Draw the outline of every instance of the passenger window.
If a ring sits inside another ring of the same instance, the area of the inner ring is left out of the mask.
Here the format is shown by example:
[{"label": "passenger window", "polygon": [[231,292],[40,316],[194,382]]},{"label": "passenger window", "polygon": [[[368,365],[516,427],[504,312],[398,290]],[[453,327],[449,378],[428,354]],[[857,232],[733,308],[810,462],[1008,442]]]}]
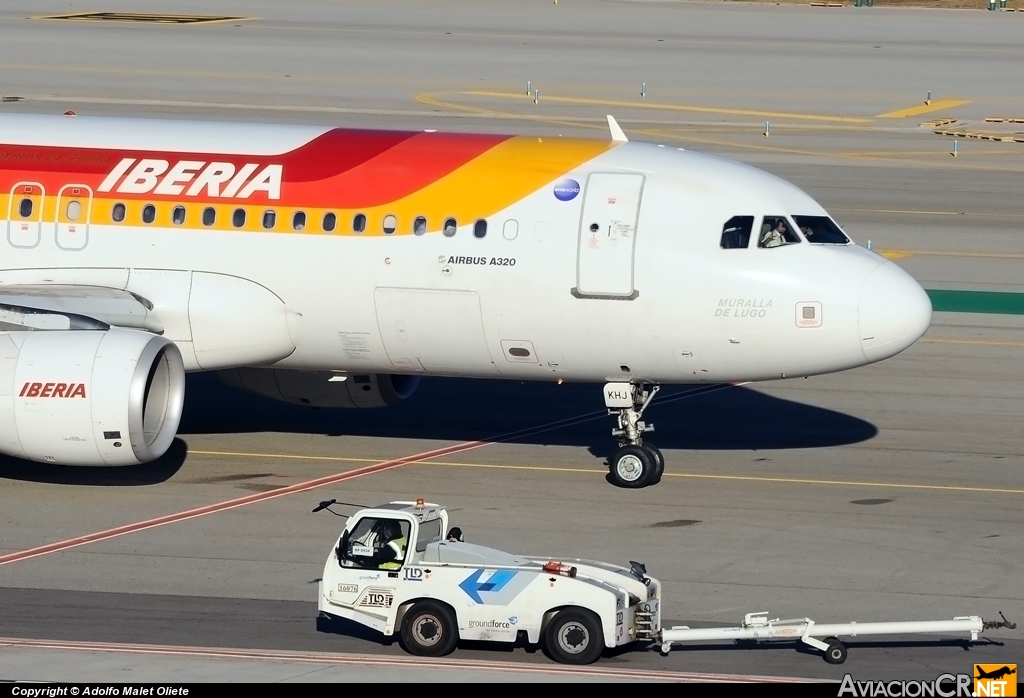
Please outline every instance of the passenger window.
[{"label": "passenger window", "polygon": [[371,569],[394,570],[400,569],[405,558],[408,547],[408,538],[411,526],[406,520],[367,517],[360,520],[349,534],[343,539],[338,561],[344,566],[351,566]]},{"label": "passenger window", "polygon": [[114,205],[112,212],[112,220],[119,223],[124,221],[126,216],[126,206],[122,203],[118,203]]},{"label": "passenger window", "polygon": [[25,198],[20,202],[19,207],[19,213],[22,218],[28,218],[31,216],[33,209],[33,202],[30,198]]},{"label": "passenger window", "polygon": [[332,212],[324,215],[322,221],[322,227],[323,231],[328,232],[332,232],[335,228],[337,219],[335,214]]},{"label": "passenger window", "polygon": [[209,207],[204,209],[202,216],[202,222],[204,226],[208,227],[213,226],[216,220],[216,211],[213,207]]},{"label": "passenger window", "polygon": [[485,237],[487,232],[487,223],[485,219],[480,219],[475,222],[474,227],[474,237],[481,239]]},{"label": "passenger window", "polygon": [[505,222],[503,228],[503,237],[508,240],[513,240],[517,237],[518,231],[518,223],[515,219],[510,219]]},{"label": "passenger window", "polygon": [[156,215],[156,210],[155,205],[149,204],[143,208],[142,218],[144,223],[149,224],[153,223],[155,219]]},{"label": "passenger window", "polygon": [[791,225],[784,216],[766,216],[763,220],[761,231],[758,238],[758,247],[765,248],[776,247],[800,242],[799,238],[791,228]]},{"label": "passenger window", "polygon": [[232,218],[232,223],[235,228],[240,228],[245,225],[246,215],[245,209],[238,208],[234,210]]},{"label": "passenger window", "polygon": [[354,233],[363,233],[366,228],[366,216],[360,213],[354,216],[352,225]]},{"label": "passenger window", "polygon": [[393,215],[389,214],[384,217],[383,222],[383,230],[384,234],[389,235],[393,234],[395,232],[397,225],[397,218]]},{"label": "passenger window", "polygon": [[427,223],[425,217],[421,216],[415,218],[413,226],[413,231],[415,235],[424,235],[426,232]]},{"label": "passenger window", "polygon": [[455,235],[457,230],[457,222],[455,218],[449,218],[445,220],[443,228],[443,234],[448,237],[451,237]]},{"label": "passenger window", "polygon": [[263,228],[269,230],[273,229],[276,224],[276,212],[271,210],[272,211],[267,211],[263,214],[262,223]]},{"label": "passenger window", "polygon": [[78,220],[81,214],[82,207],[80,202],[76,200],[71,200],[66,207],[66,214],[68,221],[74,222]]},{"label": "passenger window", "polygon": [[832,219],[827,216],[794,216],[795,221],[808,242],[819,244],[832,244],[845,245],[850,243],[849,239]]},{"label": "passenger window", "polygon": [[306,222],[306,216],[305,212],[299,211],[293,215],[292,224],[293,229],[297,231],[303,230],[305,226]]},{"label": "passenger window", "polygon": [[721,248],[726,249],[730,249],[747,248],[751,234],[754,220],[754,216],[735,216],[724,223],[720,244]]},{"label": "passenger window", "polygon": [[172,214],[172,223],[179,226],[184,224],[186,217],[186,209],[182,206],[178,206],[173,209]]}]

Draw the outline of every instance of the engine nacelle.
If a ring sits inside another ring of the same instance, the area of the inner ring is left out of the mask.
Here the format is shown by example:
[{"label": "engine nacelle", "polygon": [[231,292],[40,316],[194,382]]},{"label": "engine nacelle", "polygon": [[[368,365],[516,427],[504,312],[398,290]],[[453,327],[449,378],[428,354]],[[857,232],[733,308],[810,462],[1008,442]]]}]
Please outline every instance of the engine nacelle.
[{"label": "engine nacelle", "polygon": [[225,385],[280,401],[316,407],[339,408],[374,408],[394,405],[412,395],[419,383],[420,377],[385,374],[345,374],[327,371],[313,371],[249,368],[218,371],[218,376]]},{"label": "engine nacelle", "polygon": [[13,332],[0,335],[0,453],[34,461],[70,465],[134,465],[158,459],[171,446],[180,421],[184,401],[185,375],[181,354],[172,341],[143,331],[114,329],[103,331],[41,331]]}]

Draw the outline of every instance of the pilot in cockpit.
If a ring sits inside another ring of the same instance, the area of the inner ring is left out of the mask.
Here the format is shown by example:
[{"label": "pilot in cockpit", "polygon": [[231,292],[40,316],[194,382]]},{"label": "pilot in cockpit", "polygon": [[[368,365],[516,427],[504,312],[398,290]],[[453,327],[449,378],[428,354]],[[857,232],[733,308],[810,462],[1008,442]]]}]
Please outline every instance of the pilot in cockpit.
[{"label": "pilot in cockpit", "polygon": [[[770,227],[767,231],[761,233],[758,244],[761,248],[770,248],[785,245],[790,243],[799,242],[795,234],[789,231],[787,222],[785,218],[780,217],[775,220],[774,226]],[[765,223],[770,226],[770,219],[766,219]]]}]

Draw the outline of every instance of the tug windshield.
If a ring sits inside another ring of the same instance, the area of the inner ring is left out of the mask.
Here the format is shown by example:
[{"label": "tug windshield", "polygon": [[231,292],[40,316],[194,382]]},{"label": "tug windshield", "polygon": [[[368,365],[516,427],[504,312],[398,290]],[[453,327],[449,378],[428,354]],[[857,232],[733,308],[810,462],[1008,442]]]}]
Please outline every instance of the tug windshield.
[{"label": "tug windshield", "polygon": [[344,566],[353,566],[374,569],[396,569],[400,567],[405,555],[410,527],[409,521],[368,517],[360,520],[352,531],[344,536],[338,554],[339,562]]}]

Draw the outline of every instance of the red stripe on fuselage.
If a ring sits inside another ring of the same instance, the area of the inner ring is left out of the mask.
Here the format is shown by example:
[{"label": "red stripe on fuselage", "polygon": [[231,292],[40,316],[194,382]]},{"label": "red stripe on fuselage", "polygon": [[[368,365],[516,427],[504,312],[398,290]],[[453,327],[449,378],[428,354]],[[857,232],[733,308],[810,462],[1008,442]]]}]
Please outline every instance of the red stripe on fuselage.
[{"label": "red stripe on fuselage", "polygon": [[328,179],[312,182],[292,182],[286,171],[282,203],[288,204],[285,199],[343,208],[354,208],[375,206],[398,200],[433,183],[507,139],[507,136],[470,135],[464,134],[424,134],[416,135],[356,167]]},{"label": "red stripe on fuselage", "polygon": [[[156,195],[152,190],[139,194],[117,192],[118,188],[137,163],[144,159],[166,160],[171,168],[179,161],[218,162],[231,163],[237,171],[247,164],[255,164],[257,174],[268,164],[283,165],[281,198],[273,203],[289,206],[362,207],[393,201],[416,191],[442,177],[508,138],[500,136],[333,129],[292,151],[279,155],[244,155],[13,145],[0,145],[0,191],[9,192],[17,181],[31,181],[43,185],[50,196],[66,184],[84,184],[96,189],[111,171],[127,157],[136,160],[103,196],[129,200],[144,199],[150,201],[186,199],[205,203],[231,201],[233,197],[210,197],[205,194],[191,197]],[[267,193],[256,191],[246,201],[268,201]]]}]

